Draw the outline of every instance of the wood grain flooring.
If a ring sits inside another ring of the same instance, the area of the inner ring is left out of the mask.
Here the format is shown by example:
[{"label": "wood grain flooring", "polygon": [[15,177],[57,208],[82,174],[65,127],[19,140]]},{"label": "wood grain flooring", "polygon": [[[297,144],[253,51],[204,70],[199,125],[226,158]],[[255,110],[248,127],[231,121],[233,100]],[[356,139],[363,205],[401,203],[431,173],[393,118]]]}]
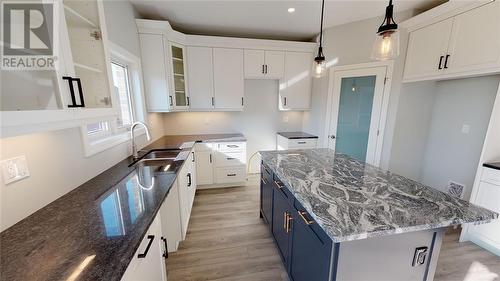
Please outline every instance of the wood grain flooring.
[{"label": "wood grain flooring", "polygon": [[[186,239],[181,243],[177,252],[170,254],[167,261],[168,281],[202,280],[269,281],[281,281],[289,280],[283,266],[276,247],[266,225],[259,217],[259,188],[257,184],[242,187],[202,190],[197,191]],[[436,281],[487,281],[500,280],[500,258],[495,256],[471,243],[458,243],[458,232],[450,232],[445,237],[435,278]]]}]

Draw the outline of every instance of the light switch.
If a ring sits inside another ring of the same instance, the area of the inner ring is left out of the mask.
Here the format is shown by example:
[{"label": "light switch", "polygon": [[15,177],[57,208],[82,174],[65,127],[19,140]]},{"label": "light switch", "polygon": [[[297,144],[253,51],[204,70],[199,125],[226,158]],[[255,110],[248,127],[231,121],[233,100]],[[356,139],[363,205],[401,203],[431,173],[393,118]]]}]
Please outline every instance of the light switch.
[{"label": "light switch", "polygon": [[2,176],[4,184],[8,184],[22,179],[30,176],[25,155],[13,158],[1,161],[2,172]]},{"label": "light switch", "polygon": [[463,124],[462,127],[462,133],[465,134],[469,134],[470,130],[470,126],[466,124]]}]

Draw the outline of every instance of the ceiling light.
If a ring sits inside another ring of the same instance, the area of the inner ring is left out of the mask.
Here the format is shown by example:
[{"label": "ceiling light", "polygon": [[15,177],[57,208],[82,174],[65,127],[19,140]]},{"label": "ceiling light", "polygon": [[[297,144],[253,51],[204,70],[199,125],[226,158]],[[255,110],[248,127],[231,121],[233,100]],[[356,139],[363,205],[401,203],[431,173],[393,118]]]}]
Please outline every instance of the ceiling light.
[{"label": "ceiling light", "polygon": [[295,12],[295,8],[291,7],[289,9],[288,7],[288,12],[291,13]]}]

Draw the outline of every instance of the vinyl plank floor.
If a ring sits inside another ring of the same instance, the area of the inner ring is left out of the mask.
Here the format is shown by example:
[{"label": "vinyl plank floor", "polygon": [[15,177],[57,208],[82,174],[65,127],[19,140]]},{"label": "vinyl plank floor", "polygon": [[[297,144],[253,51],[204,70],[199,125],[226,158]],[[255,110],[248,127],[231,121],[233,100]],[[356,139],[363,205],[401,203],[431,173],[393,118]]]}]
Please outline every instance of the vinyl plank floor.
[{"label": "vinyl plank floor", "polygon": [[[198,190],[196,194],[186,240],[181,243],[177,252],[170,254],[167,263],[168,281],[203,280],[234,281],[285,281],[289,280],[267,226],[259,217],[259,185],[254,185],[230,188]],[[434,281],[500,281],[500,258],[495,256],[471,243],[458,243],[459,231],[450,231],[445,234]]]}]

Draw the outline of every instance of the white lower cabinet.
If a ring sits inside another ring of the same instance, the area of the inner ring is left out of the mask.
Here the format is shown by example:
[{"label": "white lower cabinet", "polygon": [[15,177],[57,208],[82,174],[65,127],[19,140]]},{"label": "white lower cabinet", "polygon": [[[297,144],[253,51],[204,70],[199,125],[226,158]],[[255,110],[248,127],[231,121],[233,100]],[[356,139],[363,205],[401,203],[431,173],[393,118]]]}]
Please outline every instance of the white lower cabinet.
[{"label": "white lower cabinet", "polygon": [[[478,189],[477,195],[472,202],[473,203],[493,211],[500,213],[500,170],[497,170],[484,167],[482,173],[481,180]],[[492,222],[485,224],[473,226],[469,226],[467,236],[473,242],[483,247],[500,256],[500,220],[496,220]]]},{"label": "white lower cabinet", "polygon": [[198,185],[209,185],[214,183],[213,174],[213,159],[211,145],[210,147],[205,144],[199,143],[201,144],[196,144],[195,150],[196,160],[196,179]]},{"label": "white lower cabinet", "polygon": [[162,239],[161,221],[160,214],[158,214],[151,225],[144,237],[127,269],[122,277],[121,281],[166,281],[167,279],[165,261],[163,256],[165,243]]},{"label": "white lower cabinet", "polygon": [[194,179],[195,162],[193,162],[193,154],[190,154],[180,171],[178,175],[179,191],[180,218],[181,223],[182,239],[183,240],[185,239],[188,227],[191,212],[195,194],[196,190],[196,183]]},{"label": "white lower cabinet", "polygon": [[168,252],[173,252],[177,251],[180,241],[182,241],[182,232],[180,214],[179,187],[178,181],[175,181],[165,200],[160,209],[161,219],[161,223],[163,236],[167,239],[168,248]]},{"label": "white lower cabinet", "polygon": [[317,147],[317,139],[315,138],[309,138],[289,139],[284,137],[280,135],[277,135],[277,150],[301,149],[312,149]]}]

